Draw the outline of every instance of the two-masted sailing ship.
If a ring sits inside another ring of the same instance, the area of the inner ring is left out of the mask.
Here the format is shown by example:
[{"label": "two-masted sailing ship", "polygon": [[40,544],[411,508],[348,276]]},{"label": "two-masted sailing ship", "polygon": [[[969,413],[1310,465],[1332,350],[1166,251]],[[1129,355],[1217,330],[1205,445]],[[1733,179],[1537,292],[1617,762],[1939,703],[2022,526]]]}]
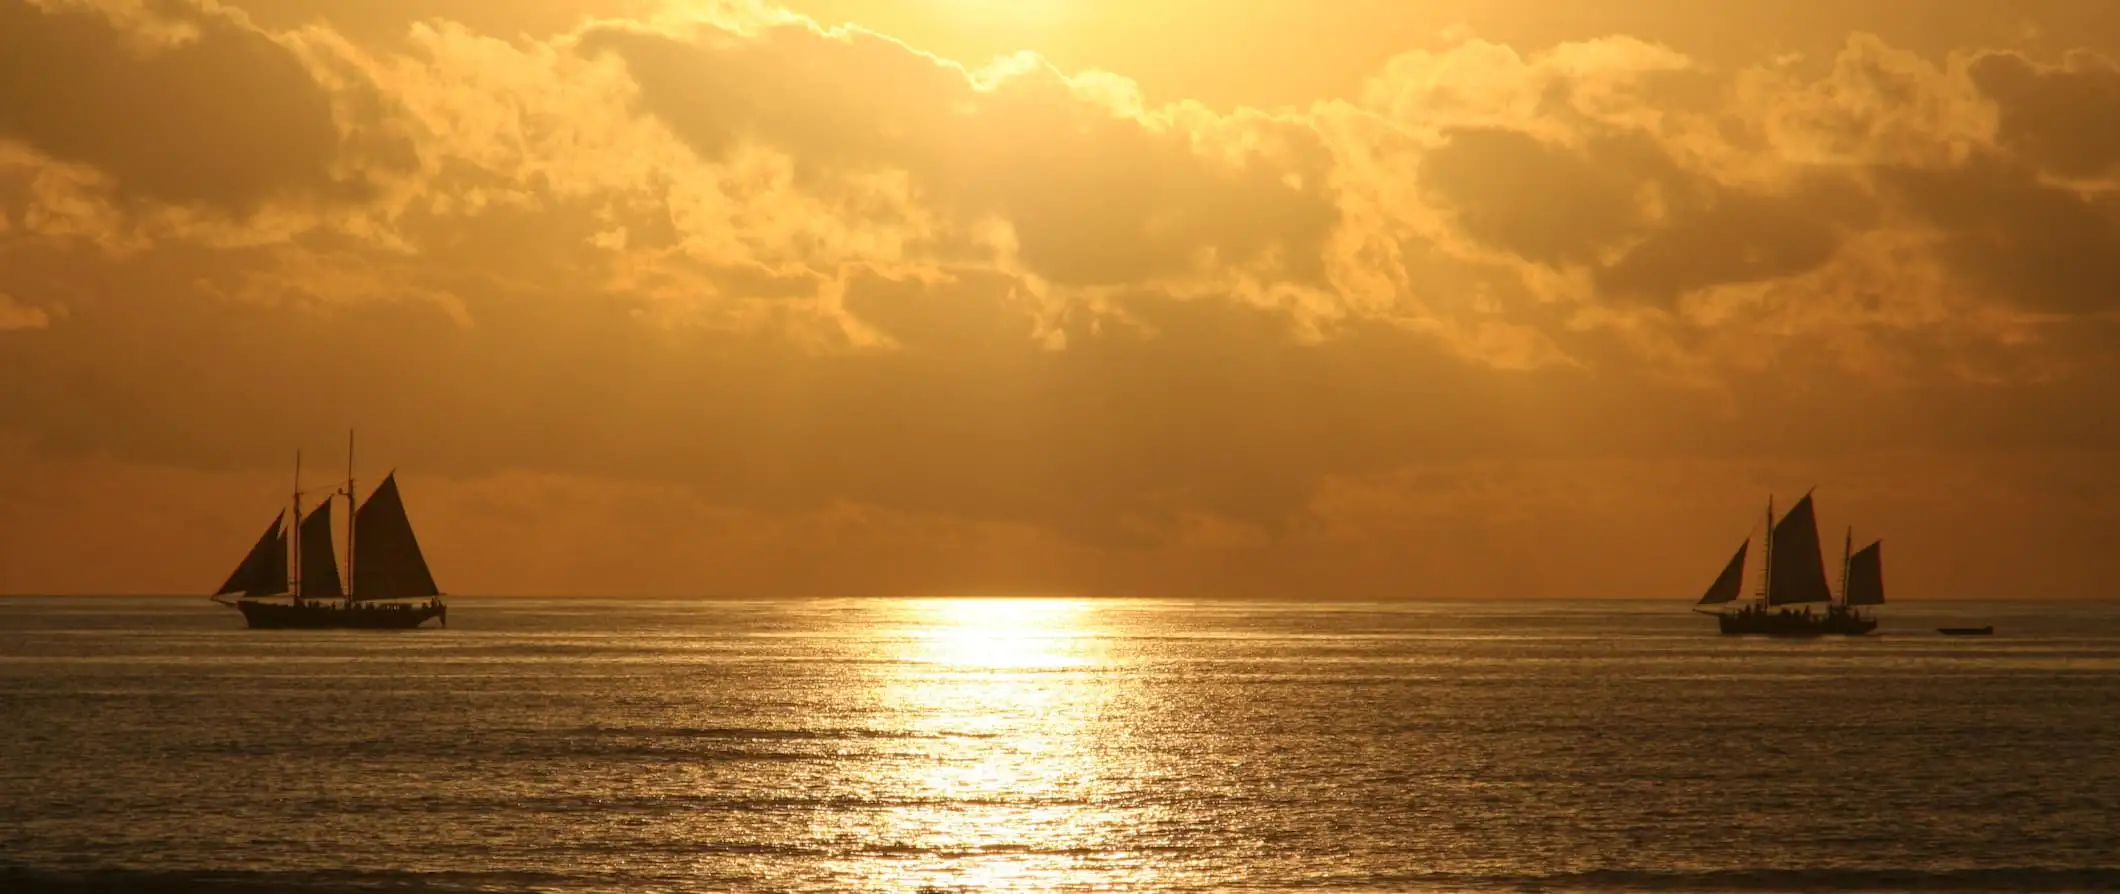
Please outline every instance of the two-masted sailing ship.
[{"label": "two-masted sailing ship", "polygon": [[[446,627],[447,610],[411,526],[393,472],[356,508],[351,439],[349,434],[348,473],[343,490],[334,490],[304,516],[304,494],[300,485],[300,454],[296,453],[293,517],[301,519],[290,535],[284,526],[289,511],[283,509],[212,598],[241,612],[250,628],[347,629],[410,629],[436,618]],[[351,520],[345,538],[345,573],[342,579],[333,543],[332,510],[336,499],[344,496]]]},{"label": "two-masted sailing ship", "polygon": [[[1881,541],[1874,541],[1858,551],[1853,549],[1852,527],[1845,539],[1839,598],[1835,597],[1828,584],[1811,494],[1807,492],[1778,522],[1774,519],[1772,499],[1768,501],[1759,586],[1754,600],[1732,611],[1727,608],[1741,597],[1751,538],[1743,542],[1696,605],[1719,606],[1714,610],[1694,609],[1716,617],[1722,634],[1759,634],[1783,636],[1861,635],[1875,630],[1878,621],[1861,609],[1885,603],[1881,566]],[[1811,607],[1823,603],[1825,612],[1814,612]]]}]

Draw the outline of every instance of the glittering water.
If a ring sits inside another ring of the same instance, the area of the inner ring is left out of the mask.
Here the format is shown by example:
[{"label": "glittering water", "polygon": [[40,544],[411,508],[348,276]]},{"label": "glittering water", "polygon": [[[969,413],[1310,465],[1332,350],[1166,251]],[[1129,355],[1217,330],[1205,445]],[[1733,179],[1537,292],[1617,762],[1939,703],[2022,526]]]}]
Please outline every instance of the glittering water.
[{"label": "glittering water", "polygon": [[[1801,642],[1724,639],[1681,604],[1296,604],[1009,600],[714,602],[456,600],[450,629],[406,633],[255,631],[204,600],[0,599],[0,890],[611,890],[2055,890],[2120,890],[2120,605],[1888,606],[1883,636]],[[1994,622],[1994,639],[1941,638],[1935,625]]]}]

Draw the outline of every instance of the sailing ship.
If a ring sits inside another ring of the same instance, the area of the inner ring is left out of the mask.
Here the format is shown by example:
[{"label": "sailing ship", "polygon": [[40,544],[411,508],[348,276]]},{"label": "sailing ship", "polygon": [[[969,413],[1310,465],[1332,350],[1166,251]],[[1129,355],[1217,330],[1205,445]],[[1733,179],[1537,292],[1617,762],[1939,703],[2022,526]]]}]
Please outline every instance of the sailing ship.
[{"label": "sailing ship", "polygon": [[[285,528],[289,510],[282,509],[212,599],[240,611],[251,629],[411,629],[435,618],[447,627],[447,610],[411,526],[393,472],[356,508],[353,469],[353,438],[349,432],[347,478],[343,490],[335,490],[303,515],[304,494],[300,484],[300,453],[296,454],[292,517],[302,519],[291,533]],[[332,510],[337,498],[344,496],[350,520],[345,538],[345,573],[342,579],[333,543]]]},{"label": "sailing ship", "polygon": [[[1726,608],[1741,596],[1751,538],[1741,544],[1696,606],[1717,606],[1715,610],[1694,609],[1716,617],[1722,634],[1759,634],[1781,636],[1862,635],[1875,630],[1878,621],[1861,608],[1884,604],[1880,541],[1872,542],[1859,551],[1854,551],[1852,527],[1845,541],[1839,598],[1828,585],[1811,493],[1807,492],[1777,523],[1770,496],[1767,509],[1760,583],[1755,599],[1732,612]],[[1811,606],[1824,603],[1824,613],[1813,612]]]}]

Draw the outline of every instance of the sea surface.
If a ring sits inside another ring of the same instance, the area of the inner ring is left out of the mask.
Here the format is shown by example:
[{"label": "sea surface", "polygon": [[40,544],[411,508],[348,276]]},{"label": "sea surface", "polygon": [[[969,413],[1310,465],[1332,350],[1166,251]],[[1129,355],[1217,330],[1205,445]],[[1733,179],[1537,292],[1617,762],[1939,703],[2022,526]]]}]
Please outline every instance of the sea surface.
[{"label": "sea surface", "polygon": [[[1018,600],[679,601],[455,599],[449,628],[402,632],[248,631],[236,613],[199,599],[0,598],[0,891],[1163,891],[2120,891],[2120,605],[1951,603],[1886,607],[1880,636],[1797,642],[1722,637],[1681,602],[1344,604]],[[1995,623],[1994,638],[1943,638],[1935,626]]]}]

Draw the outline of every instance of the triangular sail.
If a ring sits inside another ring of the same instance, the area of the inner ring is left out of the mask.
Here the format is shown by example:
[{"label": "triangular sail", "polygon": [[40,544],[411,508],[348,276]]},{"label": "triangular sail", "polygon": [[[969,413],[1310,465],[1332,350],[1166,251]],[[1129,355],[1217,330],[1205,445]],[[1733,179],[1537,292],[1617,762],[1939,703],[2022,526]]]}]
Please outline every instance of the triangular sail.
[{"label": "triangular sail", "polygon": [[1807,494],[1776,524],[1773,533],[1767,602],[1772,605],[1830,602],[1831,598],[1811,496]]},{"label": "triangular sail", "polygon": [[1884,604],[1885,600],[1881,569],[1881,541],[1870,544],[1851,556],[1844,596],[1846,604],[1852,606]]},{"label": "triangular sail", "polygon": [[300,527],[300,560],[301,596],[306,599],[335,599],[344,596],[332,541],[331,503],[327,500],[305,518]]},{"label": "triangular sail", "polygon": [[1750,539],[1742,543],[1723,570],[1697,604],[1703,605],[1722,604],[1734,601],[1741,595],[1743,572]]},{"label": "triangular sail", "polygon": [[247,555],[216,592],[215,595],[241,594],[247,596],[267,595],[284,592],[288,583],[286,542],[283,527],[285,512],[275,517]]},{"label": "triangular sail", "polygon": [[358,545],[357,562],[353,573],[354,599],[422,598],[441,593],[434,581],[412,528],[393,474],[388,476],[356,513],[355,540]]}]

